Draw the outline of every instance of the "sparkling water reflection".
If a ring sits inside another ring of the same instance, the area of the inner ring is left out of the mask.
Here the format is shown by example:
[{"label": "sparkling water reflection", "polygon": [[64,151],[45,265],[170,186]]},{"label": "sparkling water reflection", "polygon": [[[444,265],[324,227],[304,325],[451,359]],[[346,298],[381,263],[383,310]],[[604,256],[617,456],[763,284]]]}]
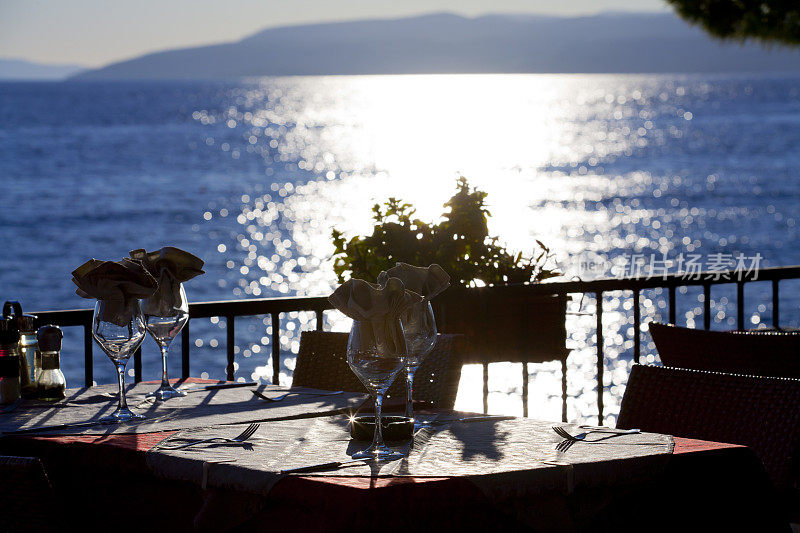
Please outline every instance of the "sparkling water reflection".
[{"label": "sparkling water reflection", "polygon": [[[437,219],[459,173],[490,194],[491,229],[513,248],[529,252],[535,237],[551,246],[567,276],[590,278],[610,273],[580,267],[590,259],[659,254],[761,253],[765,265],[800,264],[800,251],[793,245],[800,208],[800,119],[799,79],[697,76],[492,75],[486,76],[398,76],[254,79],[236,83],[142,84],[68,84],[25,92],[20,88],[0,92],[0,171],[18,180],[4,199],[3,227],[14,230],[11,256],[0,259],[0,287],[43,309],[86,306],[71,294],[67,273],[87,255],[125,255],[130,248],[176,244],[207,259],[207,279],[186,288],[192,300],[328,294],[336,282],[330,266],[332,226],[352,235],[370,230],[370,205],[392,195],[414,203],[421,218]],[[593,299],[572,302],[568,319],[570,419],[584,419],[596,413]],[[605,295],[606,410],[613,422],[633,352],[631,295],[620,293]],[[241,380],[271,378],[270,317],[237,318],[236,376]],[[224,377],[225,319],[193,320],[193,371],[212,377]],[[553,419],[560,417],[560,364],[532,365],[530,414]],[[520,365],[492,365],[490,411],[522,413]],[[313,313],[291,313],[282,318],[281,348],[286,354],[280,380],[290,382],[300,331],[315,327]],[[735,289],[724,287],[712,291],[713,328],[735,327]],[[769,286],[747,290],[748,326],[771,323]],[[702,290],[679,290],[678,323],[702,327]],[[481,368],[467,367],[456,406],[481,410]],[[33,220],[32,232],[18,226],[9,213],[12,204],[49,209],[60,217],[57,229],[48,220]],[[657,289],[642,294],[642,319],[666,318],[665,293]],[[798,326],[798,284],[783,283],[782,321]],[[73,190],[78,199],[67,208],[63,197],[45,190],[33,205],[24,192],[36,183]],[[329,326],[342,332],[350,328],[344,318],[328,312]],[[155,377],[156,352],[145,354],[145,378]],[[54,229],[76,237],[53,243],[41,236]],[[16,274],[33,261],[48,265],[41,273]],[[172,202],[154,206],[150,190],[158,190]],[[653,349],[645,332],[642,354],[651,361]],[[64,132],[62,139],[42,139],[53,127]],[[63,278],[64,284],[45,296],[41,289]],[[106,217],[88,207],[108,201]],[[98,381],[109,381],[97,366]]]}]

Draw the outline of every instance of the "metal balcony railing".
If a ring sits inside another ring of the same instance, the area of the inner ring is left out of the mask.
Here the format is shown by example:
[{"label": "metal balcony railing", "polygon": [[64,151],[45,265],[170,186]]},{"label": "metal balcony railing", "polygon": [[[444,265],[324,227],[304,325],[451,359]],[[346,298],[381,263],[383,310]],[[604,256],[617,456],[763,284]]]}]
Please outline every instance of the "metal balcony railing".
[{"label": "metal balcony railing", "polygon": [[[690,276],[678,274],[646,278],[617,278],[586,281],[569,281],[498,287],[494,288],[500,293],[539,295],[563,295],[590,294],[596,298],[597,401],[599,422],[603,422],[604,362],[603,315],[603,293],[617,291],[630,291],[633,302],[634,351],[633,360],[639,362],[641,355],[641,314],[640,295],[643,290],[662,288],[668,292],[668,322],[676,322],[676,289],[680,287],[699,286],[703,288],[704,300],[703,318],[705,330],[711,326],[711,287],[717,285],[736,284],[737,330],[745,330],[744,284],[755,282],[770,282],[772,290],[772,327],[780,328],[780,281],[800,278],[800,266],[766,268],[749,272],[731,271],[694,273]],[[316,312],[316,330],[322,330],[325,310],[333,309],[326,297],[284,297],[196,303],[190,304],[190,318],[182,332],[182,377],[190,376],[191,319],[217,317],[226,319],[226,375],[228,380],[234,380],[235,344],[235,317],[259,315],[271,315],[272,382],[278,384],[281,357],[280,348],[280,313],[302,311]],[[91,334],[92,309],[36,312],[40,322],[62,326],[82,326],[84,330],[84,374],[86,387],[93,384],[93,342]],[[134,380],[141,381],[141,350],[134,355]],[[484,405],[487,406],[488,384],[488,372],[484,370]],[[527,387],[523,387],[523,402],[527,406]]]}]

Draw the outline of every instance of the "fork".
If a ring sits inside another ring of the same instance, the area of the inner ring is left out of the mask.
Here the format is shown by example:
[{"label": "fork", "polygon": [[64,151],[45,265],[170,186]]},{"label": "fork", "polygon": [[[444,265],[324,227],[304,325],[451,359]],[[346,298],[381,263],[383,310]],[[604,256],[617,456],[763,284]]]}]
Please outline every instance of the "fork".
[{"label": "fork", "polygon": [[[584,432],[577,435],[573,435],[567,432],[565,428],[558,426],[552,426],[553,431],[564,439],[572,441],[577,441],[584,440],[591,431]],[[631,429],[629,430],[614,430],[612,433],[615,435],[636,434],[641,432],[639,429]]]},{"label": "fork", "polygon": [[328,392],[315,392],[293,391],[288,392],[278,396],[272,397],[267,396],[256,390],[251,390],[252,393],[259,398],[267,401],[276,402],[282,401],[282,400],[291,395],[298,395],[303,394],[313,396],[331,396],[336,395],[343,394],[342,390],[338,391]]},{"label": "fork", "polygon": [[567,432],[563,427],[557,426],[552,426],[553,431],[558,435],[564,439],[572,441],[582,440],[586,437],[586,433],[580,434],[578,436],[574,436]]},{"label": "fork", "polygon": [[556,449],[559,453],[564,453],[576,443],[585,439],[587,433],[584,433],[574,436],[567,432],[563,427],[557,426],[552,426],[552,428],[556,434],[560,436],[564,439],[557,444]]},{"label": "fork", "polygon": [[249,439],[257,430],[261,425],[256,423],[251,423],[242,433],[232,438],[218,437],[205,439],[194,441],[174,447],[163,448],[169,450],[177,450],[203,443],[219,442],[228,443],[243,443]]}]

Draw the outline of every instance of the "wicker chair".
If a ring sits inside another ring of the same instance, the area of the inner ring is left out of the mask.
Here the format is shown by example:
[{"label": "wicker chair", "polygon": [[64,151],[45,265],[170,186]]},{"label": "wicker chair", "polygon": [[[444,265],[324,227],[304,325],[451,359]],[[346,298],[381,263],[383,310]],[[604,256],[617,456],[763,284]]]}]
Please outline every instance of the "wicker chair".
[{"label": "wicker chair", "polygon": [[797,453],[800,448],[800,380],[795,379],[739,375],[656,366],[634,365],[623,398],[617,426],[624,429],[633,428],[683,437],[745,445],[749,447],[759,456],[776,487],[786,489],[795,486],[797,479]]},{"label": "wicker chair", "polygon": [[[293,385],[330,390],[343,390],[361,392],[367,391],[350,368],[346,359],[348,333],[305,331],[302,335],[293,378]],[[461,373],[461,355],[463,348],[463,340],[461,335],[440,335],[434,349],[425,359],[415,374],[415,400],[426,401],[439,408],[450,408],[454,405]],[[405,380],[398,376],[387,393],[387,400],[405,398]]]},{"label": "wicker chair", "polygon": [[40,459],[31,457],[0,456],[0,500],[4,509],[0,514],[0,531],[6,532],[25,531],[55,531],[55,526],[60,525],[60,508],[54,496],[53,490]]},{"label": "wicker chair", "polygon": [[781,377],[800,378],[800,332],[768,331],[718,332],[686,328],[652,322],[649,326],[650,331],[660,358],[664,366],[740,374]]}]

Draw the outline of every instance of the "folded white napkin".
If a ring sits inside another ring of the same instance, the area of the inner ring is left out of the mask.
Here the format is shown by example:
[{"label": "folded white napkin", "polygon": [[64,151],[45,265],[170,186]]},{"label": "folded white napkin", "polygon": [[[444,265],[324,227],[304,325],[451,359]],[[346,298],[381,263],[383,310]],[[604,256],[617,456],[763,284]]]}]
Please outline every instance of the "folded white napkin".
[{"label": "folded white napkin", "polygon": [[388,278],[382,286],[359,279],[350,279],[335,290],[329,300],[336,308],[354,320],[358,321],[381,320],[398,317],[409,307],[418,302],[422,301],[422,296],[416,293],[406,289],[402,281],[396,278]]},{"label": "folded white napkin", "polygon": [[205,273],[202,269],[204,262],[199,258],[190,253],[175,247],[165,247],[148,253],[145,249],[137,249],[130,252],[130,256],[141,263],[144,267],[158,282],[158,290],[143,302],[143,313],[155,316],[172,316],[174,313],[173,309],[181,306],[181,298],[180,291],[182,283]]},{"label": "folded white napkin", "polygon": [[334,291],[329,300],[336,308],[354,320],[361,322],[362,343],[373,343],[378,347],[380,355],[387,356],[405,355],[407,351],[399,317],[410,307],[424,299],[421,295],[405,289],[403,282],[396,278],[388,278],[382,286],[359,279],[350,279]]},{"label": "folded white napkin", "polygon": [[125,258],[118,262],[106,261],[91,259],[72,272],[72,280],[78,287],[76,293],[81,297],[101,300],[105,302],[101,319],[122,326],[126,325],[136,311],[139,299],[146,298],[153,294],[158,287],[158,283],[139,262]]},{"label": "folded white napkin", "polygon": [[427,267],[418,267],[406,263],[398,262],[396,266],[380,273],[377,279],[378,285],[384,285],[389,278],[398,278],[403,282],[406,289],[421,295],[427,300],[429,300],[446,289],[450,284],[450,276],[437,264],[432,264]]}]

